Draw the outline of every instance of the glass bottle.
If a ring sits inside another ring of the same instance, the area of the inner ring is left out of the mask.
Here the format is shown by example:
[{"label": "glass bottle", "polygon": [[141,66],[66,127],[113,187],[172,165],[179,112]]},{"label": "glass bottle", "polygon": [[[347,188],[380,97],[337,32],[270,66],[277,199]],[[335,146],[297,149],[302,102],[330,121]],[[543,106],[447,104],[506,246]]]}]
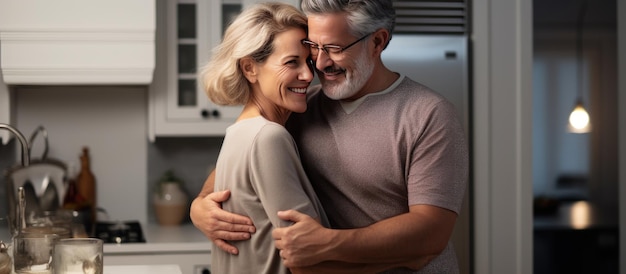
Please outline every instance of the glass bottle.
[{"label": "glass bottle", "polygon": [[81,168],[79,173],[77,177],[76,184],[78,192],[81,197],[85,199],[85,202],[88,208],[89,220],[89,224],[86,228],[88,233],[90,232],[95,225],[96,219],[96,208],[97,204],[96,197],[96,180],[94,175],[91,170],[90,165],[90,161],[89,150],[87,147],[83,147],[82,152],[80,156]]}]

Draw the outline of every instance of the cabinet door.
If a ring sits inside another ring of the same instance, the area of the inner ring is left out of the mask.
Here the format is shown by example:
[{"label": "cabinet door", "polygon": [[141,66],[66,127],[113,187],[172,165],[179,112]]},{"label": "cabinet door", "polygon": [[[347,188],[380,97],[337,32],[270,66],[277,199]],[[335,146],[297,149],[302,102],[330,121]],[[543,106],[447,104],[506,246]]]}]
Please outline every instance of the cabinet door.
[{"label": "cabinet door", "polygon": [[[241,110],[242,106],[232,107],[226,107],[213,104],[208,98],[200,86],[197,75],[199,68],[207,63],[210,58],[212,49],[221,41],[224,30],[230,21],[240,13],[241,9],[262,0],[157,0],[156,68],[153,82],[149,88],[149,140],[154,141],[156,137],[217,136],[223,136],[227,127],[235,121]],[[299,0],[281,0],[284,2],[299,6]]]},{"label": "cabinet door", "polygon": [[182,274],[188,274],[205,273],[204,270],[210,271],[210,264],[211,260],[210,256],[210,252],[175,252],[167,253],[159,251],[156,251],[151,253],[141,253],[109,254],[104,254],[105,274],[107,266],[138,265],[175,265],[179,266]]},{"label": "cabinet door", "polygon": [[[198,75],[199,68],[208,62],[212,48],[218,44],[221,39],[224,19],[237,15],[240,11],[242,5],[232,1],[225,3],[221,1],[183,0],[168,1],[169,18],[174,18],[169,22],[168,41],[169,46],[168,53],[168,79],[173,79],[168,83],[167,110],[167,116],[169,120],[192,121],[209,121],[222,120],[233,121],[239,114],[241,107],[224,107],[213,104],[207,97],[200,86]],[[224,10],[230,13],[223,16]]]},{"label": "cabinet door", "polygon": [[[149,88],[149,101],[148,105],[149,113],[148,133],[150,141],[154,141],[156,137],[218,136],[223,136],[227,127],[233,123],[241,110],[241,106],[235,107],[222,107],[211,103],[201,88],[197,78],[197,74],[200,67],[208,62],[211,50],[221,40],[223,25],[222,18],[229,18],[239,13],[242,5],[238,1],[180,0],[157,0],[156,65],[154,79]],[[228,11],[229,16],[222,16],[223,11]]]}]

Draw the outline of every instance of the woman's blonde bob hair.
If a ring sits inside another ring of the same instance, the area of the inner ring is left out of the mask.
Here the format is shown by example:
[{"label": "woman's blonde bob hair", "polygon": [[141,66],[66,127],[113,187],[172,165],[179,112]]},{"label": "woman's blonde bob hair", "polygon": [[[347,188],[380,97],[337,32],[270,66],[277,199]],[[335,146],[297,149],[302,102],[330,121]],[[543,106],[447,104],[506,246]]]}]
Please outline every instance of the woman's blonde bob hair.
[{"label": "woman's blonde bob hair", "polygon": [[294,27],[303,29],[307,33],[307,20],[303,13],[291,5],[277,2],[268,2],[254,5],[246,9],[230,24],[225,33],[222,42],[213,51],[212,59],[200,70],[200,79],[209,99],[217,105],[242,105],[247,103],[251,88],[240,67],[240,60],[248,57],[258,63],[264,62],[274,50],[273,40],[276,35]]}]

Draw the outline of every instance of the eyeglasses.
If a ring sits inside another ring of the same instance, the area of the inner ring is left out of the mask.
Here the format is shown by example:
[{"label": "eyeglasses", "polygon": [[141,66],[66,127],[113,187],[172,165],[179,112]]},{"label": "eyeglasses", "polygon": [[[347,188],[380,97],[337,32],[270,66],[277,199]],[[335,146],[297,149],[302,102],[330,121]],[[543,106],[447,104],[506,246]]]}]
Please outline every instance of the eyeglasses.
[{"label": "eyeglasses", "polygon": [[337,61],[343,58],[342,53],[346,50],[363,40],[373,33],[369,33],[344,47],[339,46],[335,45],[326,45],[320,46],[316,43],[305,39],[301,41],[303,44],[310,47],[312,58],[314,60],[316,60],[320,49],[328,55],[331,60]]}]

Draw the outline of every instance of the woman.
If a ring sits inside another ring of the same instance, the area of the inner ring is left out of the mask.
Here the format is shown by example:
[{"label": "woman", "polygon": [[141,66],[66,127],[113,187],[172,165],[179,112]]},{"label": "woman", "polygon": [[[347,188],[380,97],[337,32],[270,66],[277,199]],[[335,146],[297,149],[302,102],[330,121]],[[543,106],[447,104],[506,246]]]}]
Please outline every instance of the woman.
[{"label": "woman", "polygon": [[216,166],[214,191],[231,190],[231,198],[222,205],[224,209],[251,217],[257,230],[248,241],[232,242],[239,250],[239,255],[232,255],[217,248],[212,251],[212,273],[290,273],[282,264],[281,259],[271,236],[272,228],[291,225],[276,216],[279,210],[295,209],[305,212],[327,226],[326,216],[303,170],[295,143],[284,127],[285,123],[291,112],[303,112],[307,109],[306,90],[313,78],[308,48],[301,42],[307,35],[306,17],[291,5],[276,3],[256,4],[241,13],[227,29],[222,42],[215,50],[213,58],[200,74],[207,94],[214,103],[222,105],[245,105],[236,122],[227,129]]}]

